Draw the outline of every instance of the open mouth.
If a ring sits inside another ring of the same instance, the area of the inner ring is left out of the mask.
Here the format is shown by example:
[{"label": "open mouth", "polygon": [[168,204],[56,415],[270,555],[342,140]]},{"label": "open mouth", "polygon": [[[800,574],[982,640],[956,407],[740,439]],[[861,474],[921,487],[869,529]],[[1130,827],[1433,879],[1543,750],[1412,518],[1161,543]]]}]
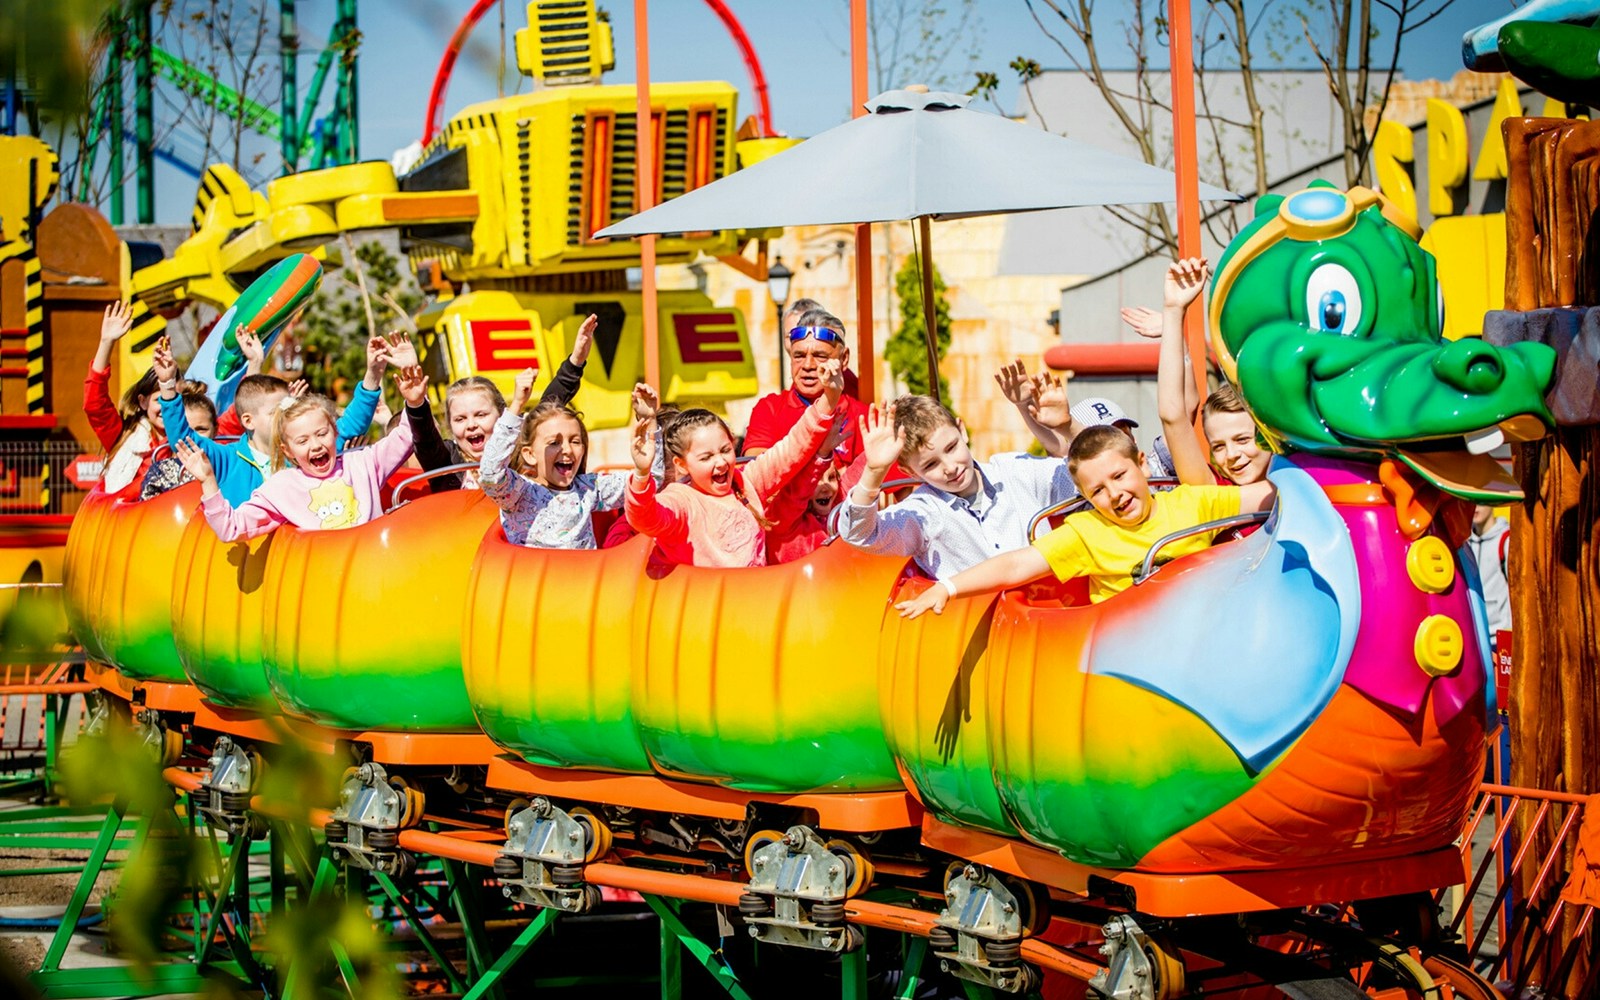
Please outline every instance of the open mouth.
[{"label": "open mouth", "polygon": [[1461,436],[1428,443],[1433,446],[1399,450],[1399,456],[1406,464],[1430,483],[1456,496],[1486,502],[1515,501],[1523,498],[1524,492],[1507,471],[1490,453],[1505,443],[1532,441],[1544,436],[1544,426],[1539,419],[1525,413]]},{"label": "open mouth", "polygon": [[307,464],[314,473],[324,473],[330,470],[332,465],[332,455],[326,452],[318,452],[307,455]]},{"label": "open mouth", "polygon": [[563,480],[571,477],[576,472],[576,463],[570,460],[562,460],[558,459],[554,464],[553,469],[556,477]]},{"label": "open mouth", "polygon": [[731,481],[731,470],[726,469],[711,473],[710,482],[714,485],[720,487],[725,487],[729,485]]}]

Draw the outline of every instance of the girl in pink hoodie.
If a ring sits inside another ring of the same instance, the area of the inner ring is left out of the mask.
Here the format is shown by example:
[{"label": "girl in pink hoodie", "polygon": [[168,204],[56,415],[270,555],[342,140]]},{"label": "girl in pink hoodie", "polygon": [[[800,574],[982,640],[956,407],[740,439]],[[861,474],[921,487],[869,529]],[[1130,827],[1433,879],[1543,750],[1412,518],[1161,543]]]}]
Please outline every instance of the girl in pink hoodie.
[{"label": "girl in pink hoodie", "polygon": [[[191,442],[182,442],[174,449],[187,470],[202,483],[201,511],[218,536],[226,543],[267,533],[286,523],[307,530],[343,529],[365,523],[382,514],[382,490],[389,476],[412,455],[413,443],[409,421],[404,420],[373,446],[340,453],[337,448],[336,411],[332,401],[320,395],[285,397],[273,419],[272,435],[277,450],[275,465],[287,463],[269,476],[240,507],[234,509],[221,494],[209,459]],[[427,380],[420,368],[402,369],[397,379],[402,396],[412,405],[424,396]]]},{"label": "girl in pink hoodie", "polygon": [[746,465],[737,466],[732,435],[722,418],[705,409],[684,410],[662,429],[662,442],[678,480],[658,491],[651,470],[657,444],[650,422],[642,420],[635,424],[632,451],[635,470],[629,481],[625,502],[626,519],[636,531],[654,537],[663,555],[672,562],[715,567],[745,567],[766,565],[765,530],[773,524],[765,516],[765,505],[806,465],[830,430],[843,386],[841,362],[833,360],[825,364],[826,389],[782,440]]}]

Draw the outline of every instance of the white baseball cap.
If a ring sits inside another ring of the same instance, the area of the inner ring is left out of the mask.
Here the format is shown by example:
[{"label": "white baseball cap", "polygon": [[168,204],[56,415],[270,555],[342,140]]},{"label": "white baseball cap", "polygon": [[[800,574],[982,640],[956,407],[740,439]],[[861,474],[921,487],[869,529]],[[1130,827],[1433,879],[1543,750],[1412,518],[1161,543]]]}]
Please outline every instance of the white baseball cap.
[{"label": "white baseball cap", "polygon": [[1137,421],[1128,416],[1121,406],[1112,400],[1101,397],[1090,397],[1081,400],[1071,407],[1070,413],[1076,423],[1084,427],[1125,423],[1133,427],[1139,426]]}]

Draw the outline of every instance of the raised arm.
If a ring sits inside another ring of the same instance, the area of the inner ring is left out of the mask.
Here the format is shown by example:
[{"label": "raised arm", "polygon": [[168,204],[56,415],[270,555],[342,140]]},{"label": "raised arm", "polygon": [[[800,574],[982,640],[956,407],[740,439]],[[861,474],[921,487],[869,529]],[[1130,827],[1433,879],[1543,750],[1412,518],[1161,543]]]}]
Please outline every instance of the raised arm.
[{"label": "raised arm", "polygon": [[98,345],[84,382],[84,411],[102,447],[109,451],[121,436],[124,425],[123,418],[109,392],[110,358],[115,345],[131,328],[131,307],[119,301],[109,305],[104,312]]},{"label": "raised arm", "polygon": [[[1069,411],[1064,422],[1055,420],[1048,424],[1040,419],[1038,393],[1041,383],[1039,379],[1028,375],[1024,362],[1019,359],[1000,368],[995,375],[995,380],[1005,398],[1016,407],[1025,425],[1048,455],[1065,456],[1074,435]],[[1064,387],[1058,378],[1056,385],[1061,388],[1063,401],[1065,397]]]},{"label": "raised arm", "polygon": [[825,389],[822,396],[806,408],[800,420],[785,436],[746,465],[743,471],[745,482],[764,502],[791,480],[816,453],[829,434],[843,390],[842,364],[837,358],[824,362]]},{"label": "raised arm", "polygon": [[950,598],[958,595],[975,595],[1019,586],[1051,574],[1051,567],[1042,553],[1032,545],[990,558],[956,575],[948,580],[940,580],[917,597],[896,604],[903,618],[916,618],[929,609],[939,615]]},{"label": "raised arm", "polygon": [[208,523],[222,541],[227,542],[254,537],[266,533],[287,522],[287,518],[258,490],[243,504],[235,509],[221,494],[212,465],[193,440],[176,442],[173,451],[186,470],[202,484],[201,510]]},{"label": "raised arm", "polygon": [[557,372],[541,396],[539,405],[550,403],[562,405],[570,403],[580,389],[588,355],[591,349],[598,322],[597,316],[591,314],[583,321],[575,337],[573,347],[569,355],[558,368]]},{"label": "raised arm", "polygon": [[1183,318],[1185,309],[1200,293],[1209,274],[1209,266],[1203,258],[1192,258],[1173,262],[1165,278],[1160,350],[1158,364],[1158,411],[1179,482],[1191,485],[1214,484],[1215,479],[1206,461],[1204,445],[1193,427],[1193,411],[1188,407],[1186,386],[1194,384],[1184,344]]},{"label": "raised arm", "polygon": [[884,478],[903,450],[904,434],[894,423],[892,413],[873,404],[859,422],[865,466],[862,477],[850,491],[840,509],[837,523],[840,536],[849,544],[876,553],[909,557],[921,555],[925,546],[920,518],[910,511],[897,509],[880,514],[877,504]]},{"label": "raised arm", "polygon": [[480,461],[478,477],[481,490],[505,512],[536,511],[550,501],[550,492],[511,470],[509,464],[523,426],[523,417],[509,406],[500,416],[484,446]]},{"label": "raised arm", "polygon": [[652,422],[635,420],[630,450],[635,470],[629,479],[624,508],[626,520],[638,532],[666,542],[680,542],[687,537],[687,516],[674,505],[662,503],[651,473],[651,468],[657,446]]}]

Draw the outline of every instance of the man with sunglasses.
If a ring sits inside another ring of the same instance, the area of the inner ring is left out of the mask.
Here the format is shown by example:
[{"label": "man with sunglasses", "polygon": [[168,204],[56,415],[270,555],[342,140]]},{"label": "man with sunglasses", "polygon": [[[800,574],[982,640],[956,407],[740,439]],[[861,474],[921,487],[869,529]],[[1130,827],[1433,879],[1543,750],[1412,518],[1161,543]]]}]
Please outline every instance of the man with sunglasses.
[{"label": "man with sunglasses", "polygon": [[[800,419],[809,405],[822,395],[825,382],[823,371],[826,362],[836,359],[848,367],[849,353],[842,322],[824,310],[812,309],[803,314],[788,332],[791,384],[787,390],[767,395],[758,401],[751,414],[744,443],[744,455],[754,457],[783,438]],[[865,414],[865,406],[850,393],[852,388],[847,377],[846,393],[836,406],[838,439],[833,442],[833,456],[840,467],[848,467],[859,455],[858,419]]]}]

